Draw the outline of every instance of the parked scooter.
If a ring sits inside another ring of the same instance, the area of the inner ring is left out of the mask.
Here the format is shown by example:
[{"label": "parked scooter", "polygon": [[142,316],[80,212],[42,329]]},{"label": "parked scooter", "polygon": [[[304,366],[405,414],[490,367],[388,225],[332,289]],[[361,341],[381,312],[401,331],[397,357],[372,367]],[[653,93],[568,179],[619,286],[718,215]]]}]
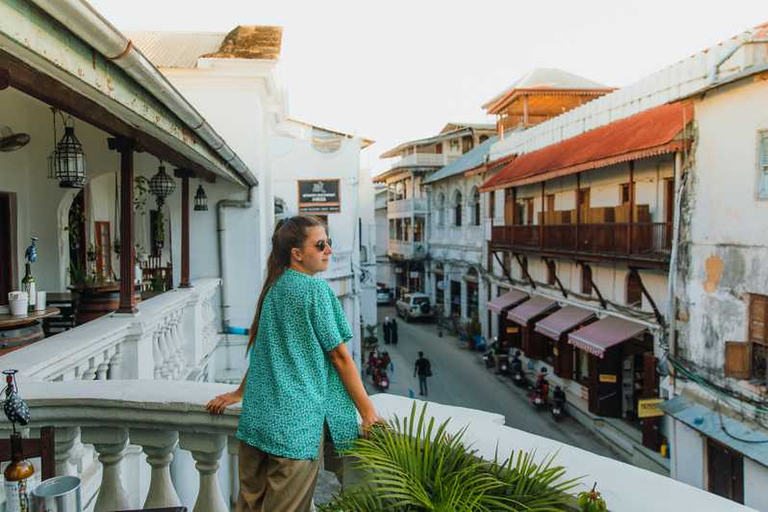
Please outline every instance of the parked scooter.
[{"label": "parked scooter", "polygon": [[483,360],[485,364],[486,368],[491,369],[495,364],[495,355],[497,351],[498,343],[498,338],[494,337],[492,342],[490,346],[487,351],[483,355]]},{"label": "parked scooter", "polygon": [[565,393],[560,386],[556,386],[553,393],[553,396],[551,412],[554,420],[559,421],[565,414],[565,409],[566,397]]},{"label": "parked scooter", "polygon": [[523,369],[523,364],[520,358],[521,352],[517,350],[511,360],[510,365],[510,374],[514,383],[520,387],[526,387],[526,380],[525,375]]},{"label": "parked scooter", "polygon": [[378,367],[373,370],[373,382],[376,387],[381,391],[387,391],[390,384],[388,376],[386,370],[380,367]]},{"label": "parked scooter", "polygon": [[549,384],[546,378],[547,372],[546,367],[542,367],[538,376],[530,397],[531,403],[538,409],[545,408],[548,404],[548,398]]},{"label": "parked scooter", "polygon": [[510,368],[509,355],[505,353],[497,355],[498,364],[497,373],[501,375],[509,375]]}]

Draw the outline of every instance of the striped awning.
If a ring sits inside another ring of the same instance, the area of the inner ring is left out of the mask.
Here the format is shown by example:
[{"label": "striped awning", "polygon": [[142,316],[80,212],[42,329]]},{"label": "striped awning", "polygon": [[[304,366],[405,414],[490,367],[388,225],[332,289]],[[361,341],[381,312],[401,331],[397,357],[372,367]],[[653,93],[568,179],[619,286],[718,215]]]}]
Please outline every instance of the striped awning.
[{"label": "striped awning", "polygon": [[513,307],[528,299],[528,294],[524,292],[516,290],[511,290],[495,298],[488,302],[487,301],[486,307],[496,314],[501,314],[503,310]]},{"label": "striped awning", "polygon": [[533,296],[531,299],[509,311],[507,315],[508,319],[522,326],[526,326],[529,321],[548,312],[558,307],[558,303],[551,299],[540,296]]},{"label": "striped awning", "polygon": [[640,324],[612,316],[609,316],[586,326],[570,334],[568,340],[569,343],[589,353],[597,356],[603,358],[606,350],[636,336],[646,330],[646,327]]},{"label": "striped awning", "polygon": [[565,333],[584,323],[596,317],[593,311],[573,306],[567,306],[550,315],[537,322],[534,330],[556,341]]}]

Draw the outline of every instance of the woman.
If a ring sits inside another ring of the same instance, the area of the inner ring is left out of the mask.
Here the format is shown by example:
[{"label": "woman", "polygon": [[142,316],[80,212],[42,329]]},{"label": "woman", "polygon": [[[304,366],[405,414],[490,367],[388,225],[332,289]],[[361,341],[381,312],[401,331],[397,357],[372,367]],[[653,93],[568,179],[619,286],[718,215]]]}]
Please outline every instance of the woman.
[{"label": "woman", "polygon": [[267,277],[259,299],[248,345],[250,361],[245,377],[237,390],[217,396],[205,406],[213,414],[221,414],[227,406],[243,400],[243,404],[237,436],[240,441],[239,464],[240,492],[237,505],[237,512],[289,512],[310,510],[326,431],[337,448],[344,449],[359,435],[355,407],[360,414],[364,435],[378,419],[345,342],[353,337],[336,295],[324,280],[313,276],[327,268],[332,250],[322,223],[315,217],[300,215],[288,219],[277,227],[272,238],[272,250],[268,260]]}]

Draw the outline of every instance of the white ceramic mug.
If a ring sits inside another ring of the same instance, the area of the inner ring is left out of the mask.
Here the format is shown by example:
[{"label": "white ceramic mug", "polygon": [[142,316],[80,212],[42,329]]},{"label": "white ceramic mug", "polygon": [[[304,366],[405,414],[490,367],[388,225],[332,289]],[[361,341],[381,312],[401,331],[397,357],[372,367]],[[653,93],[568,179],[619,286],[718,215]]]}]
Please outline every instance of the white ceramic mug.
[{"label": "white ceramic mug", "polygon": [[46,310],[47,295],[47,291],[38,291],[36,294],[36,298],[35,311],[41,312]]},{"label": "white ceramic mug", "polygon": [[28,293],[21,291],[13,291],[8,293],[8,299],[10,311],[13,316],[26,317],[28,312]]}]

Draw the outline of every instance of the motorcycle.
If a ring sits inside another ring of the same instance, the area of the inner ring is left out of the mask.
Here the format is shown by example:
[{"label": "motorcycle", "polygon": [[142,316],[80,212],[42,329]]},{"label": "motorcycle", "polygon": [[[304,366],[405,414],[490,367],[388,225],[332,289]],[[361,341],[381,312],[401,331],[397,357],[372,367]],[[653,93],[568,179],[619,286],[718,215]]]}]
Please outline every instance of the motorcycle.
[{"label": "motorcycle", "polygon": [[532,404],[538,409],[547,407],[548,403],[548,396],[549,384],[546,378],[546,368],[542,368],[535,385],[533,388],[530,398]]},{"label": "motorcycle", "polygon": [[521,359],[520,358],[520,351],[517,351],[513,357],[510,366],[510,372],[513,381],[517,386],[522,387],[526,387],[526,380]]},{"label": "motorcycle", "polygon": [[483,354],[482,358],[485,364],[486,368],[491,369],[495,364],[495,355],[498,345],[498,340],[495,336],[492,342],[487,351]]},{"label": "motorcycle", "polygon": [[497,373],[501,375],[509,375],[509,356],[506,354],[502,354],[498,356],[498,366]]},{"label": "motorcycle", "polygon": [[566,398],[565,393],[560,386],[556,386],[556,387],[553,393],[553,398],[551,412],[554,420],[559,421],[564,416],[565,412],[565,408]]},{"label": "motorcycle", "polygon": [[384,369],[380,368],[375,368],[373,374],[373,382],[377,389],[383,392],[388,390],[390,384],[389,379],[387,373]]}]

